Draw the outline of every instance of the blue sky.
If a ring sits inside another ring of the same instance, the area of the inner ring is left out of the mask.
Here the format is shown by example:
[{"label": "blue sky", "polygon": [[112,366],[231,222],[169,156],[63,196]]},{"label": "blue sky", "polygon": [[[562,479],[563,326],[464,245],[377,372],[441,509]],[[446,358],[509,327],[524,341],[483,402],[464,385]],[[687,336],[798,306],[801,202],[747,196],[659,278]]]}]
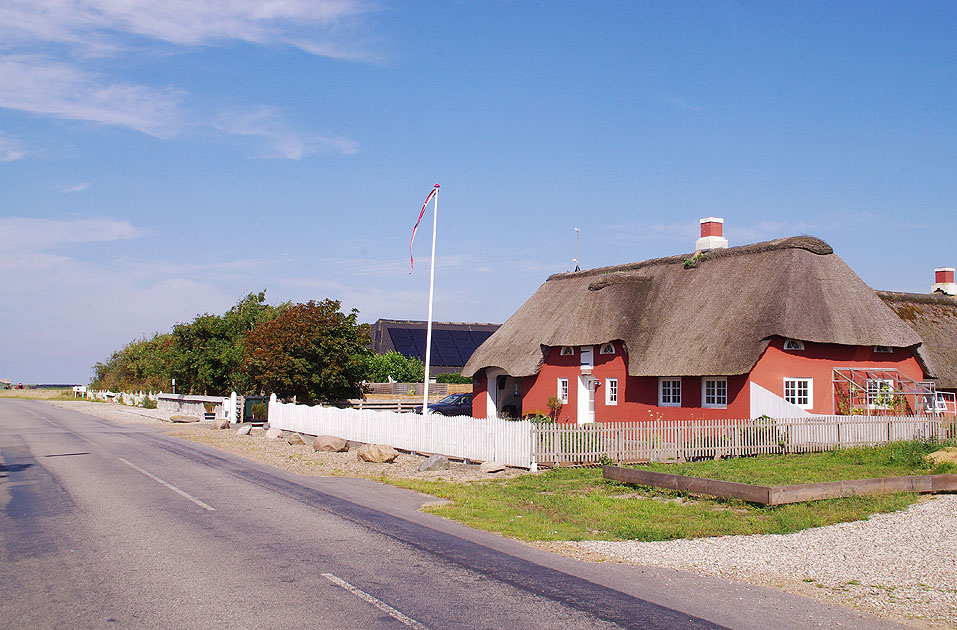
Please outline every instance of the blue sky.
[{"label": "blue sky", "polygon": [[88,382],[93,365],[129,341],[205,312],[222,313],[249,291],[266,290],[270,302],[333,298],[360,310],[360,319],[426,318],[431,221],[416,238],[416,273],[408,275],[408,241],[420,204],[434,183],[440,183],[435,319],[502,323],[552,273],[574,268],[575,227],[581,228],[582,267],[609,265],[692,251],[700,217],[721,216],[731,245],[797,234],[812,234],[828,241],[863,279],[876,288],[927,292],[936,266],[957,266],[953,229],[957,198],[957,4],[941,2],[708,2],[642,3],[309,1],[173,0],[7,0],[0,9],[0,271],[2,276],[0,377],[26,382]]}]

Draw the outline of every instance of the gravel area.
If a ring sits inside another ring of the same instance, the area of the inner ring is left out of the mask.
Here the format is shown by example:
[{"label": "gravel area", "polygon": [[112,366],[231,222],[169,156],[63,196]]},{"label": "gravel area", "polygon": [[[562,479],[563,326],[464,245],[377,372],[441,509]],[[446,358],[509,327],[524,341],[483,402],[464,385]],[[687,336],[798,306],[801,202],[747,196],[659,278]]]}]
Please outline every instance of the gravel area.
[{"label": "gravel area", "polygon": [[[926,499],[901,512],[875,515],[868,520],[812,529],[788,535],[732,536],[658,542],[619,541],[541,542],[538,547],[590,561],[612,561],[673,568],[780,589],[854,607],[920,628],[957,628],[957,495],[943,495]],[[480,473],[477,465],[453,461],[449,471],[419,472],[418,467],[425,457],[402,452],[394,464],[375,464],[359,461],[354,453],[317,453],[308,445],[288,445],[284,439],[268,440],[263,429],[253,429],[251,436],[238,436],[234,430],[210,430],[210,423],[168,424],[169,412],[95,403],[50,401],[51,404],[122,423],[150,423],[166,426],[169,435],[204,443],[256,461],[306,475],[338,475],[376,478],[437,479],[459,482],[509,477],[530,473],[513,469],[491,475]]]},{"label": "gravel area", "polygon": [[957,495],[943,495],[924,500],[901,512],[875,515],[868,520],[811,529],[788,535],[732,536],[658,542],[625,541],[621,542],[587,541],[563,544],[567,551],[580,550],[589,559],[611,560],[679,569],[740,581],[771,586],[831,601],[837,601],[925,628],[957,628]]}]

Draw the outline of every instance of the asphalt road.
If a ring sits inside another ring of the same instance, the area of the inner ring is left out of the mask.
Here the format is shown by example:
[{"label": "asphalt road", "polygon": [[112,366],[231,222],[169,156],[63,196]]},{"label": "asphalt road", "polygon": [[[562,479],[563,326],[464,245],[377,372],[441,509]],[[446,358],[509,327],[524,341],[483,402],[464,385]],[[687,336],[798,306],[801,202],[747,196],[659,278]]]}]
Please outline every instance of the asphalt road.
[{"label": "asphalt road", "polygon": [[574,561],[416,511],[429,497],[361,479],[303,477],[266,467],[226,453],[159,434],[153,425],[119,425],[38,402],[0,400],[0,628],[429,628],[672,628],[676,629],[841,628],[873,629],[899,627],[850,610],[779,592],[670,570]]}]

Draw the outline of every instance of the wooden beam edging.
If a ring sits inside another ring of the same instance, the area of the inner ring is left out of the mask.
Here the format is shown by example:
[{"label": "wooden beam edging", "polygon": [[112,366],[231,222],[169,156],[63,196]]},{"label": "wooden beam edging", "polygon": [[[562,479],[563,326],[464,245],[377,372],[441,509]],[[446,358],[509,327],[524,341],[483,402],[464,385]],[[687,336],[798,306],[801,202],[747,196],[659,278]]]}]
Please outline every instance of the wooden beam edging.
[{"label": "wooden beam edging", "polygon": [[723,498],[734,498],[762,505],[778,505],[834,498],[897,492],[931,493],[957,491],[957,474],[913,476],[866,479],[791,485],[772,487],[716,480],[613,466],[603,466],[603,477],[610,480]]}]

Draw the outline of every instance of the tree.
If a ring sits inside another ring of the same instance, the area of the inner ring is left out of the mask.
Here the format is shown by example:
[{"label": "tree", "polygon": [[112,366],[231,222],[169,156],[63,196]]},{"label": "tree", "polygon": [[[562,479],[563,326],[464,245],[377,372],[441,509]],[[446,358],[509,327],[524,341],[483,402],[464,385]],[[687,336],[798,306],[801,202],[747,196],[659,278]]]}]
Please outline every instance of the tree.
[{"label": "tree", "polygon": [[193,393],[210,393],[222,395],[234,390],[243,393],[249,393],[255,386],[244,369],[246,335],[257,326],[273,319],[288,305],[272,306],[265,303],[265,290],[257,294],[249,293],[222,316],[207,314],[197,316],[191,323],[174,325],[172,335],[180,351],[172,376],[177,379],[181,391]]},{"label": "tree", "polygon": [[357,324],[358,311],[354,308],[349,315],[340,312],[341,302],[326,299],[320,302],[311,301],[287,307],[273,320],[261,324],[246,334],[244,367],[255,386],[282,397],[296,396],[298,400],[309,403],[325,400],[339,400],[359,395],[359,385],[365,374],[365,363],[370,343],[368,324]]},{"label": "tree", "polygon": [[97,363],[94,367],[94,375],[91,385],[98,389],[109,389],[115,391],[132,391],[137,390],[156,391],[168,388],[170,376],[178,359],[178,349],[171,335],[167,334],[155,334],[149,339],[145,338],[128,343],[122,350],[113,353],[106,363]]},{"label": "tree", "polygon": [[386,382],[391,377],[393,381],[407,383],[422,382],[424,378],[424,362],[416,357],[409,358],[393,350],[391,350],[382,355],[371,353],[365,359],[365,374],[364,379],[370,382]]}]

